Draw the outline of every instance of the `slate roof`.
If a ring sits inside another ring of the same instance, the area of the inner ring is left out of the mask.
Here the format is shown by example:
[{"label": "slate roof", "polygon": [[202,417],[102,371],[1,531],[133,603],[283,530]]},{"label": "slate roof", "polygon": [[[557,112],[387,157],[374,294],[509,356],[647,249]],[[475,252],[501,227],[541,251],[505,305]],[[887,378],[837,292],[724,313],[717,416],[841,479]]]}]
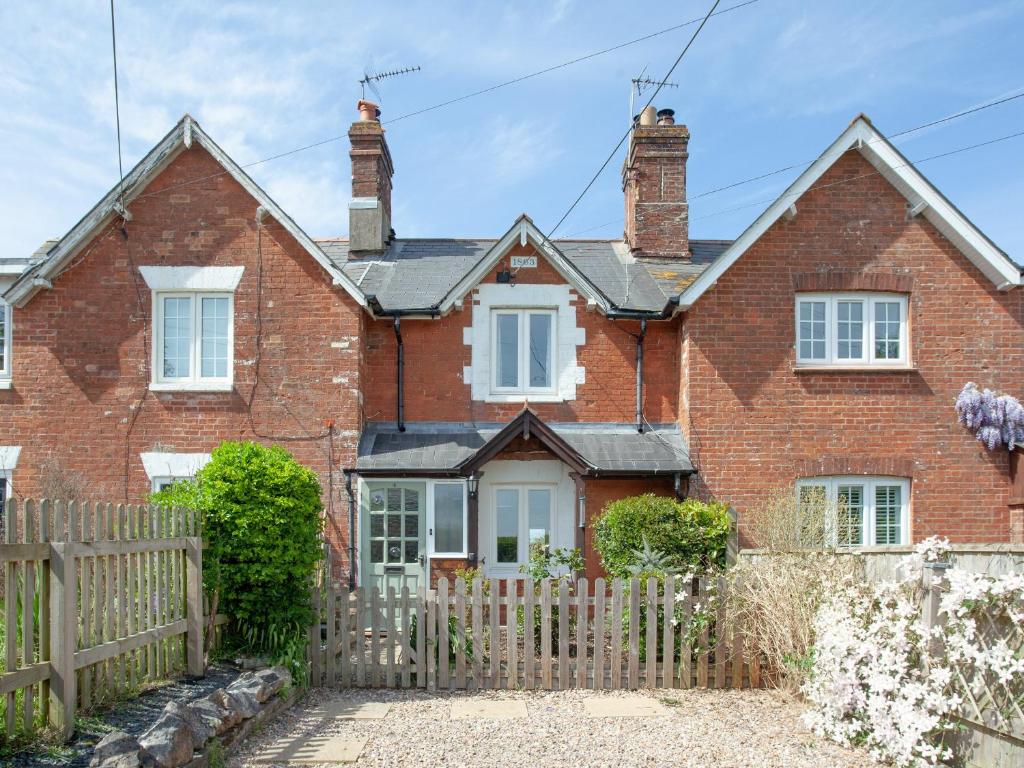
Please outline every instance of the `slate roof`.
[{"label": "slate roof", "polygon": [[[472,456],[500,431],[502,424],[469,424],[448,422],[408,423],[406,432],[399,432],[393,423],[369,423],[364,430],[359,441],[356,470],[364,472],[451,472]],[[677,425],[654,425],[654,429],[640,434],[629,424],[548,423],[549,427],[571,446],[599,474],[658,474],[694,471],[685,442]]]},{"label": "slate roof", "polygon": [[[497,241],[493,239],[395,239],[384,254],[375,258],[349,259],[347,239],[322,239],[316,241],[334,264],[345,272],[366,295],[376,295],[384,309],[422,309],[439,304],[445,296],[487,253]],[[615,305],[624,309],[659,311],[706,268],[728,246],[729,241],[691,241],[692,263],[666,259],[635,259],[630,256],[624,242],[611,240],[557,240],[554,245]]]}]

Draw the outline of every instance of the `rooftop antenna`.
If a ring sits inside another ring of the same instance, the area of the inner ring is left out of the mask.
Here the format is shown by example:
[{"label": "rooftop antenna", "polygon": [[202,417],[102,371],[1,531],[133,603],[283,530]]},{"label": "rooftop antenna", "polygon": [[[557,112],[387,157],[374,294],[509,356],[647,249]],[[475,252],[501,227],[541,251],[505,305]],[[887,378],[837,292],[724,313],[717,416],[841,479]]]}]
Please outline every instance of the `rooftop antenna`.
[{"label": "rooftop antenna", "polygon": [[675,88],[679,87],[678,83],[666,81],[657,81],[645,76],[647,67],[645,66],[639,75],[631,79],[629,110],[629,117],[631,124],[634,119],[634,98],[638,98],[643,95],[644,90],[652,86],[658,86]]},{"label": "rooftop antenna", "polygon": [[385,79],[419,71],[421,70],[421,66],[408,67],[395,69],[380,73],[375,72],[372,66],[367,66],[364,70],[364,75],[359,81],[361,88],[361,97],[365,101],[367,85],[373,94],[377,97],[378,101],[382,100],[382,96],[376,84]]}]

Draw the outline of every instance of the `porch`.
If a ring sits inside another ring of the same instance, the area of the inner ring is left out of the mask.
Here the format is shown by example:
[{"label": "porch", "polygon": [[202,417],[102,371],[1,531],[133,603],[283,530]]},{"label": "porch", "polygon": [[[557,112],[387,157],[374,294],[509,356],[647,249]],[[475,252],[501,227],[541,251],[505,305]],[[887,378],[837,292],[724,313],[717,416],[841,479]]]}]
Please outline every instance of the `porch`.
[{"label": "porch", "polygon": [[678,425],[656,425],[641,434],[630,424],[546,424],[528,407],[508,424],[414,423],[400,431],[391,423],[369,424],[361,437],[353,486],[358,492],[350,516],[351,562],[357,563],[357,573],[348,586],[409,588],[412,594],[422,585],[435,585],[441,575],[454,580],[457,571],[477,568],[484,578],[522,578],[521,568],[528,563],[531,547],[579,548],[585,557],[585,575],[592,579],[602,575],[598,558],[591,545],[590,526],[609,501],[645,492],[684,497],[693,468]]}]

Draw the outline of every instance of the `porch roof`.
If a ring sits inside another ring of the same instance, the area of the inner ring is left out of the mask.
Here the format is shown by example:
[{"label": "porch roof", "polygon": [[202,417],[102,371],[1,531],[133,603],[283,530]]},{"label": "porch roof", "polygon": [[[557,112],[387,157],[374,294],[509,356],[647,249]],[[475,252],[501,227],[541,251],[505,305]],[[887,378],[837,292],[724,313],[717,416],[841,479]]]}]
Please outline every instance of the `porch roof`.
[{"label": "porch roof", "polygon": [[[467,474],[465,468],[508,424],[444,422],[423,422],[407,423],[405,432],[399,432],[394,422],[371,422],[366,425],[359,441],[356,469],[360,473],[378,475],[384,474],[453,475]],[[694,472],[686,444],[677,424],[653,425],[653,429],[639,434],[632,424],[546,423],[547,427],[579,456],[589,475],[651,475]]]}]

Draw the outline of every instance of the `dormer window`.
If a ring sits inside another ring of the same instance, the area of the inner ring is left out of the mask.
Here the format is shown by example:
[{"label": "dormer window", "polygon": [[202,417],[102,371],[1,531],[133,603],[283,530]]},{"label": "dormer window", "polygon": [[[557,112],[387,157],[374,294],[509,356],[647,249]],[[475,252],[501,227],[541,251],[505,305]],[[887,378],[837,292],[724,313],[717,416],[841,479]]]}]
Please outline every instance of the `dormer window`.
[{"label": "dormer window", "polygon": [[532,394],[551,395],[556,393],[555,375],[555,339],[556,311],[547,309],[494,309],[491,314],[492,345],[491,388],[493,393],[506,395],[517,394],[528,395]]}]

